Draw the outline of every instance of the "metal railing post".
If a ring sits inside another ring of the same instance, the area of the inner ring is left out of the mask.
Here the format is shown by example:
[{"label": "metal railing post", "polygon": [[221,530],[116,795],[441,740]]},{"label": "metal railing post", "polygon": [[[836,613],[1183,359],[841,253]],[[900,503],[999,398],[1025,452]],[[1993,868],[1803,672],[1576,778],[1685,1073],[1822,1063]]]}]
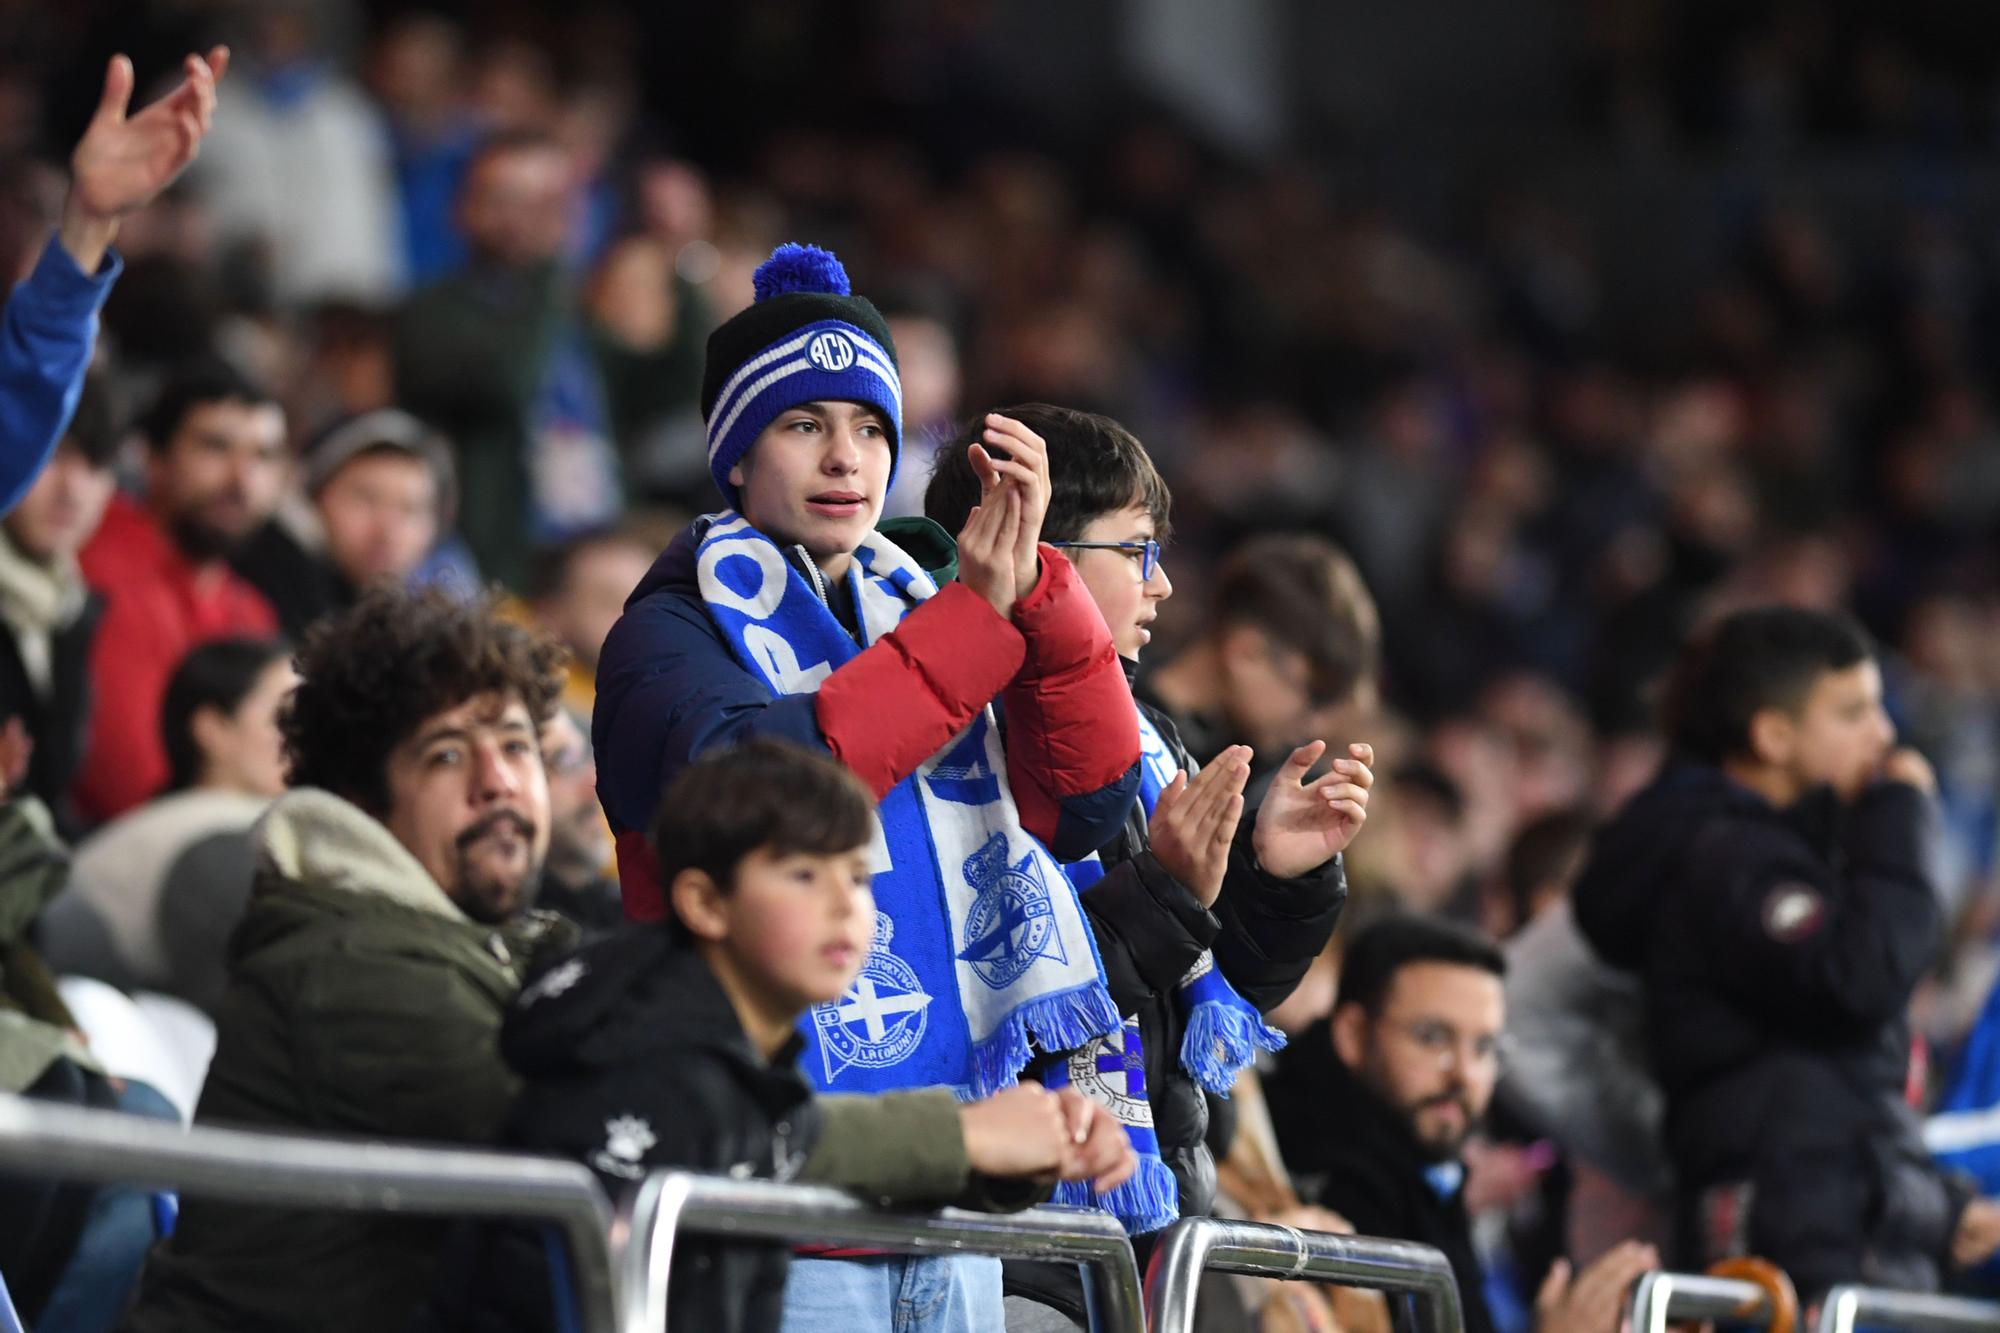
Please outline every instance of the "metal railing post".
[{"label": "metal railing post", "polygon": [[573,1258],[581,1319],[593,1333],[612,1333],[617,1328],[611,1281],[610,1204],[588,1169],[578,1163],[468,1150],[315,1139],[208,1127],[187,1128],[110,1112],[41,1105],[19,1097],[0,1096],[0,1164],[19,1170],[104,1184],[126,1183],[243,1203],[432,1215],[504,1217],[560,1224]]},{"label": "metal railing post", "polygon": [[1634,1287],[1629,1306],[1631,1333],[1665,1333],[1670,1322],[1724,1320],[1768,1328],[1774,1315],[1768,1293],[1756,1284],[1741,1280],[1655,1270],[1642,1276]]},{"label": "metal railing post", "polygon": [[615,1263],[625,1322],[621,1333],[655,1333],[664,1326],[673,1246],[680,1237],[698,1234],[782,1242],[803,1241],[900,1253],[939,1254],[976,1253],[1005,1258],[1083,1265],[1095,1328],[1110,1333],[1139,1333],[1145,1327],[1136,1262],[1122,1227],[1108,1214],[1093,1210],[1044,1207],[1011,1214],[986,1214],[947,1208],[931,1214],[911,1215],[880,1212],[845,1193],[833,1189],[658,1172],[621,1201]]},{"label": "metal railing post", "polygon": [[1415,1298],[1421,1333],[1464,1333],[1459,1290],[1445,1256],[1435,1248],[1404,1241],[1306,1231],[1283,1226],[1214,1218],[1189,1218],[1167,1229],[1155,1249],[1146,1275],[1145,1294],[1149,1333],[1188,1333],[1192,1329],[1198,1285],[1204,1270],[1283,1279],[1300,1279],[1411,1294]]},{"label": "metal railing post", "polygon": [[2000,1303],[1852,1285],[1832,1287],[1822,1303],[1817,1333],[1852,1333],[1859,1322],[1916,1333],[1983,1333],[2000,1328]]}]

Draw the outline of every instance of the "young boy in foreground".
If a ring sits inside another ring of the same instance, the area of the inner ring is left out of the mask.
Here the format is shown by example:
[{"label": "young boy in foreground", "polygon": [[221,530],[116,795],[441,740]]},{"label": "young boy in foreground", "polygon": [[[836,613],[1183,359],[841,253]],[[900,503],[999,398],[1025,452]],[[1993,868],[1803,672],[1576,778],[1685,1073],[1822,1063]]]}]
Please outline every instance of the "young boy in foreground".
[{"label": "young boy in foreground", "polygon": [[[866,1096],[814,1095],[797,1070],[800,1017],[811,1007],[847,997],[883,919],[874,908],[867,868],[875,806],[860,781],[834,761],[784,742],[760,740],[712,753],[691,765],[667,792],[653,835],[671,915],[662,925],[636,926],[572,955],[524,988],[502,1031],[502,1054],[526,1082],[505,1135],[512,1146],[578,1158],[616,1195],[654,1170],[672,1168],[845,1187],[890,1207],[945,1204],[1001,1209],[1036,1203],[1058,1178],[1116,1188],[1136,1162],[1114,1118],[1079,1095],[1023,1085],[963,1106],[944,1088]],[[688,1236],[676,1243],[669,1327],[691,1332],[772,1330],[779,1327],[788,1255],[782,1246]],[[500,1294],[515,1323],[472,1327],[540,1327],[550,1302],[529,1292]]]}]

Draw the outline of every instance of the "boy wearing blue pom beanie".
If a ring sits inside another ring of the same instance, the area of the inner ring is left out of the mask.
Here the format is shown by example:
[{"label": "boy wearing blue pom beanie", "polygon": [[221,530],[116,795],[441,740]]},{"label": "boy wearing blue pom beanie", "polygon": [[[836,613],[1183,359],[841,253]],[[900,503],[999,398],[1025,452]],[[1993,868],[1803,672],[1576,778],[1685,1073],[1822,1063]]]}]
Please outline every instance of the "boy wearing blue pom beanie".
[{"label": "boy wearing blue pom beanie", "polygon": [[[866,1093],[939,1086],[976,1098],[1013,1082],[1035,1051],[1068,1051],[1120,1028],[1090,928],[1060,862],[1086,855],[1118,830],[1138,790],[1139,737],[1128,688],[1109,632],[1067,558],[1038,541],[1049,492],[1046,452],[1030,430],[996,416],[970,451],[983,494],[955,541],[927,519],[877,523],[900,448],[901,402],[895,350],[884,321],[828,252],[788,244],[757,271],[757,302],[710,336],[703,394],[711,473],[728,508],[695,521],[634,591],[601,654],[594,728],[602,799],[616,834],[628,916],[656,921],[664,905],[643,834],[663,787],[703,752],[763,735],[832,753],[879,798],[879,830],[871,851],[877,915],[873,946],[847,993],[804,1018],[802,1071],[821,1091]],[[982,1258],[880,1258],[796,1264],[787,1288],[785,1326],[821,1332],[834,1321],[945,1331],[1000,1327],[999,1263]]]}]

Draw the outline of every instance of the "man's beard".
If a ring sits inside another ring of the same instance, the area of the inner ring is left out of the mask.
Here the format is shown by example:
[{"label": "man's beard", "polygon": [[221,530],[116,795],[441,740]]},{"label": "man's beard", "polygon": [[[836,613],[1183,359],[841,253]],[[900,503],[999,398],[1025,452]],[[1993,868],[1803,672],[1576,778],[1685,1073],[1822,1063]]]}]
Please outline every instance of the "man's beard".
[{"label": "man's beard", "polygon": [[200,563],[232,557],[246,545],[253,531],[235,535],[191,514],[181,514],[170,520],[169,529],[176,546],[191,562]]},{"label": "man's beard", "polygon": [[[503,926],[531,906],[538,891],[543,868],[542,859],[532,854],[534,828],[523,816],[503,810],[481,820],[460,835],[456,843],[459,861],[458,891],[453,900],[469,918],[484,925]],[[528,853],[526,863],[519,875],[495,876],[476,869],[472,848],[501,824],[512,824]]]},{"label": "man's beard", "polygon": [[[1470,1102],[1461,1091],[1451,1091],[1420,1100],[1405,1109],[1405,1115],[1422,1153],[1432,1162],[1439,1163],[1456,1159],[1466,1140],[1480,1125],[1483,1118],[1475,1112]],[[1418,1116],[1430,1107],[1457,1103],[1463,1116],[1462,1127],[1448,1142],[1426,1137],[1418,1128]]]}]

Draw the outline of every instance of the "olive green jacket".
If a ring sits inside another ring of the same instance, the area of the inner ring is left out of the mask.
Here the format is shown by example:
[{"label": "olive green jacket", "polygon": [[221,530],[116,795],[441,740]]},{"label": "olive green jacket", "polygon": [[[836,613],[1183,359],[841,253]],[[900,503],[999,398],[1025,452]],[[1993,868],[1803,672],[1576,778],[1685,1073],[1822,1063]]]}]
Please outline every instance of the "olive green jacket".
[{"label": "olive green jacket", "polygon": [[[539,912],[499,929],[468,919],[382,824],[330,793],[300,789],[278,800],[255,831],[259,861],[250,907],[231,941],[231,981],[218,1012],[218,1045],[196,1116],[199,1122],[368,1138],[483,1144],[493,1139],[518,1085],[496,1052],[500,1020],[533,956],[574,946],[574,929]],[[151,1256],[130,1330],[140,1333],[203,1329],[353,1330],[396,1327],[423,1300],[445,1227],[430,1219],[223,1204],[188,1199],[173,1237]]]},{"label": "olive green jacket", "polygon": [[56,836],[52,817],[38,799],[23,796],[0,805],[0,1092],[21,1092],[35,1084],[55,1061],[64,1057],[94,1071],[99,1067],[70,1033],[76,1024],[60,998],[54,978],[28,938],[32,923],[66,882],[69,865],[68,851]]}]

